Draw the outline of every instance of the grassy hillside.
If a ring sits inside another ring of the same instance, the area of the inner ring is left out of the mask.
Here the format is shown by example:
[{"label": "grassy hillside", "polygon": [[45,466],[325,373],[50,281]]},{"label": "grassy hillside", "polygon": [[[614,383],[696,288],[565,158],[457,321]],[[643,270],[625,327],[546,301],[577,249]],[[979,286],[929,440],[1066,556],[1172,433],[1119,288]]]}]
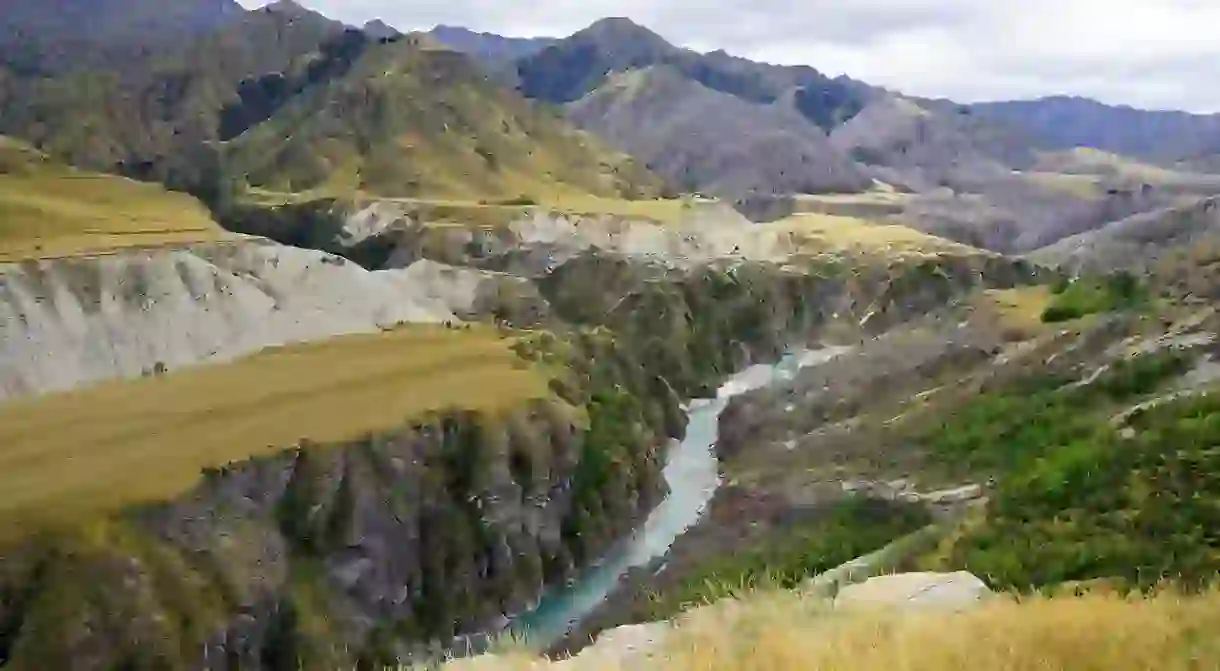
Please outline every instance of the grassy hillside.
[{"label": "grassy hillside", "polygon": [[392,196],[543,198],[554,193],[585,193],[613,196],[655,186],[643,171],[633,168],[626,159],[606,152],[591,138],[570,129],[560,120],[529,105],[513,93],[493,85],[466,57],[456,52],[428,47],[412,37],[369,49],[345,75],[307,89],[269,119],[232,141],[229,153],[233,170],[248,176],[251,185],[289,191],[360,191]]},{"label": "grassy hillside", "polygon": [[220,239],[227,235],[211,218],[206,208],[191,196],[167,191],[157,185],[142,183],[119,177],[76,170],[54,162],[22,142],[0,136],[0,261],[97,253],[120,248],[182,244]]},{"label": "grassy hillside", "polygon": [[48,522],[76,519],[83,513],[100,515],[134,502],[167,499],[195,485],[202,470],[279,451],[306,439],[315,443],[336,442],[400,426],[407,418],[451,406],[475,409],[501,410],[529,398],[547,397],[546,379],[521,362],[503,339],[490,329],[452,330],[437,326],[410,326],[382,334],[343,337],[320,343],[270,349],[230,364],[192,368],[0,405],[0,488],[6,493],[0,505],[1,535],[14,535]]},{"label": "grassy hillside", "polygon": [[80,67],[100,61],[136,58],[143,52],[170,47],[185,39],[211,30],[241,14],[242,6],[233,0],[183,0],[166,4],[157,0],[50,0],[46,2],[26,2],[11,4],[0,17],[0,60],[7,61],[20,69],[47,72]]},{"label": "grassy hillside", "polygon": [[801,247],[808,251],[833,251],[853,255],[895,260],[915,256],[930,256],[939,254],[966,255],[983,252],[971,247],[896,224],[880,224],[853,217],[825,214],[800,213],[764,226],[791,232],[800,240]]},{"label": "grassy hillside", "polygon": [[[305,72],[326,41],[341,35],[343,26],[318,15],[282,3],[265,9],[238,13],[214,29],[192,37],[183,36],[139,55],[83,61],[66,71],[47,74],[22,71],[14,62],[0,63],[0,73],[7,66],[13,68],[7,80],[7,95],[0,91],[0,132],[22,137],[51,154],[78,166],[108,171],[117,169],[159,179],[195,180],[204,166],[198,165],[206,156],[195,157],[199,144],[217,139],[225,109],[243,103],[238,91],[243,80],[277,71],[289,80]],[[36,53],[64,47],[52,44],[44,47],[30,46]]]},{"label": "grassy hillside", "polygon": [[603,671],[618,668],[715,671],[802,669],[818,671],[946,671],[964,669],[1015,671],[1085,669],[1124,671],[1211,669],[1220,665],[1220,642],[1210,633],[1220,626],[1220,593],[1187,598],[1170,593],[1146,599],[1128,599],[1111,595],[1016,600],[1002,597],[963,613],[922,613],[913,617],[881,611],[830,615],[824,602],[781,591],[749,595],[735,608],[713,608],[685,619],[654,648],[639,646],[653,654],[623,652],[629,659],[622,663],[595,656],[548,664],[509,655],[491,665],[485,660],[459,661],[445,667],[447,671],[474,669]]},{"label": "grassy hillside", "polygon": [[[288,2],[239,14],[210,32],[153,50],[139,58],[101,59],[46,76],[0,65],[0,132],[26,139],[49,154],[81,167],[163,182],[210,200],[227,198],[248,174],[251,184],[284,190],[365,191],[386,195],[479,198],[536,198],[554,192],[615,196],[655,192],[658,185],[649,175],[549,114],[535,109],[510,90],[489,82],[478,66],[460,54],[432,47],[413,37],[391,44]],[[222,154],[233,158],[235,165],[225,166]],[[220,149],[229,140],[231,152]]]},{"label": "grassy hillside", "polygon": [[1091,178],[1100,186],[1117,185],[1146,184],[1170,191],[1175,194],[1205,196],[1220,192],[1220,175],[1209,174],[1190,170],[1186,165],[1173,169],[1150,164],[1136,159],[1088,147],[1078,147],[1070,150],[1041,153],[1034,167],[1036,171],[1074,177],[1081,181]]},{"label": "grassy hillside", "polygon": [[1210,530],[1214,527],[1217,419],[1220,408],[1214,395],[1172,382],[1196,366],[1195,355],[1167,350],[1121,359],[1083,383],[1052,373],[1033,374],[967,400],[958,397],[954,413],[924,435],[922,440],[946,463],[980,477],[987,474],[999,480],[983,517],[966,526],[930,563],[966,568],[1000,588],[1024,590],[1099,579],[1134,588],[1150,589],[1167,580],[1195,587],[1213,582],[1220,567],[1220,547]]}]

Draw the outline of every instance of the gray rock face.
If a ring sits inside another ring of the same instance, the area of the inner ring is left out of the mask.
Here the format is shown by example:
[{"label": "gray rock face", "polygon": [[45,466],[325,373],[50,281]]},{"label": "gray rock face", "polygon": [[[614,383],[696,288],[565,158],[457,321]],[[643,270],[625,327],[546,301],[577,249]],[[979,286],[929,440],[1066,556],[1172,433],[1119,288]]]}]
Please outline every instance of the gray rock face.
[{"label": "gray rock face", "polygon": [[886,607],[904,609],[962,610],[973,606],[992,595],[991,590],[977,577],[967,572],[949,573],[914,573],[880,576],[843,588],[835,598],[835,607],[841,609]]},{"label": "gray rock face", "polygon": [[456,319],[444,301],[419,291],[411,275],[402,271],[370,272],[340,257],[255,240],[166,251],[121,253],[109,256],[30,262],[0,266],[0,398],[69,389],[80,384],[113,378],[135,377],[162,366],[170,369],[199,362],[228,360],[270,346],[374,330],[405,322],[433,322]]}]

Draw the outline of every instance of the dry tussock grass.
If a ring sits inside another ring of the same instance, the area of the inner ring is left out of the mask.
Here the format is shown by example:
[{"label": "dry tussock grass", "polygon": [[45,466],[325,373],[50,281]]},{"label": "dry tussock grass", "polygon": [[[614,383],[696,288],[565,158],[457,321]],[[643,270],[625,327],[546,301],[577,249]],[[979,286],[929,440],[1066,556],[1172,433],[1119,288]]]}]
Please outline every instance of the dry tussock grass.
[{"label": "dry tussock grass", "polygon": [[1042,316],[1052,297],[1049,288],[1042,285],[1001,290],[989,290],[976,294],[971,301],[971,305],[978,315],[1001,328],[1009,340],[1024,340],[1041,332],[1046,326],[1042,323]]},{"label": "dry tussock grass", "polygon": [[546,377],[520,360],[510,348],[510,342],[488,327],[454,330],[430,325],[410,325],[385,333],[339,337],[321,342],[273,348],[229,363],[190,367],[161,376],[109,382],[68,392],[17,400],[0,407],[0,540],[27,533],[48,524],[105,513],[133,503],[167,499],[195,485],[202,470],[285,450],[304,438],[319,443],[339,442],[398,427],[427,411],[455,407],[498,413],[527,399],[549,397]]},{"label": "dry tussock grass", "polygon": [[663,641],[659,651],[647,658],[595,659],[590,653],[559,663],[537,662],[518,652],[498,659],[453,663],[447,670],[476,669],[594,671],[662,669],[669,671],[939,671],[958,670],[1015,671],[1084,670],[1107,671],[1220,669],[1220,592],[1192,598],[1168,593],[1147,599],[1106,594],[1030,599],[999,598],[965,613],[924,612],[903,614],[879,612],[830,615],[823,604],[788,593],[753,597],[735,608],[712,608],[686,617]]},{"label": "dry tussock grass", "polygon": [[960,254],[965,255],[983,253],[978,249],[896,224],[879,224],[855,217],[826,214],[803,213],[797,214],[768,225],[779,231],[790,232],[800,240],[802,248],[811,251],[829,251],[863,255],[879,255],[886,258],[917,257],[940,254]]},{"label": "dry tussock grass", "polygon": [[27,258],[93,254],[126,247],[149,247],[187,244],[229,237],[214,221],[204,205],[188,195],[170,192],[159,186],[114,176],[86,172],[53,163],[15,141],[4,139],[0,146],[0,262],[21,260]]}]

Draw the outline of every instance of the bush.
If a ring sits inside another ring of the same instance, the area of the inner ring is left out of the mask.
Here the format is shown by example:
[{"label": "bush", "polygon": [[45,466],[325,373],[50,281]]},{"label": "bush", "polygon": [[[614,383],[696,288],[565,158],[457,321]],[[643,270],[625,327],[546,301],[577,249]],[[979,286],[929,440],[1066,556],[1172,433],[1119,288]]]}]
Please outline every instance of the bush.
[{"label": "bush", "polygon": [[503,200],[498,204],[505,206],[535,206],[539,204],[533,197],[526,195],[520,195],[520,196],[513,198]]},{"label": "bush", "polygon": [[782,525],[760,542],[730,554],[713,556],[684,577],[681,583],[654,596],[647,616],[652,619],[668,618],[686,609],[724,596],[723,591],[766,586],[790,589],[823,572],[878,549],[931,523],[931,516],[923,506],[875,499],[853,498],[836,504],[812,519]]},{"label": "bush", "polygon": [[1148,303],[1150,297],[1146,288],[1133,274],[1123,271],[1105,277],[1057,282],[1052,289],[1053,298],[1042,315],[1043,323],[1057,323],[1077,319],[1091,314],[1139,308]]},{"label": "bush", "polygon": [[1139,432],[1131,439],[1120,436],[1110,420],[1115,412],[1156,391],[1165,381],[1190,369],[1194,358],[1182,351],[1168,350],[1119,361],[1089,385],[1066,387],[1050,376],[1033,377],[1009,389],[979,395],[924,438],[945,463],[963,463],[998,477],[983,523],[969,528],[951,547],[949,563],[982,576],[998,588],[1033,589],[1069,582],[1106,578],[1134,588],[1151,588],[1167,578],[1194,587],[1213,580],[1220,566],[1220,476],[1220,398],[1205,397],[1168,403],[1136,414],[1130,425]]}]

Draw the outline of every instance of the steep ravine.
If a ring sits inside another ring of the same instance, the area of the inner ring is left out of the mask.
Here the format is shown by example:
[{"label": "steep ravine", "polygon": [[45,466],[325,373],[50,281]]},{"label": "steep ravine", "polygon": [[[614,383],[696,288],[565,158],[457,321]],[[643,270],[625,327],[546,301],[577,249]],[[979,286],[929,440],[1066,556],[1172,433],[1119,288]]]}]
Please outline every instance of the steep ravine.
[{"label": "steep ravine", "polygon": [[[210,472],[194,490],[174,501],[140,508],[110,520],[81,520],[77,528],[33,538],[0,553],[0,664],[13,669],[207,668],[372,668],[392,663],[426,641],[502,627],[506,617],[532,607],[547,586],[564,584],[633,530],[662,498],[663,445],[684,434],[683,399],[705,396],[736,371],[807,343],[856,340],[981,286],[1005,286],[1031,280],[1028,267],[994,257],[942,258],[885,268],[743,260],[677,267],[608,252],[577,252],[553,271],[526,278],[536,291],[499,293],[497,310],[510,321],[527,305],[543,311],[552,328],[524,335],[518,352],[553,374],[552,397],[527,404],[502,417],[457,409],[408,422],[402,428],[332,446],[301,445],[285,453]],[[447,307],[451,297],[430,297]]]},{"label": "steep ravine", "polygon": [[556,397],[527,403],[502,416],[455,410],[420,418],[399,429],[332,446],[304,444],[289,452],[209,472],[194,490],[172,502],[146,506],[110,520],[89,520],[7,548],[0,557],[0,661],[14,669],[208,668],[343,668],[392,664],[420,643],[499,626],[505,615],[527,609],[546,585],[563,582],[635,525],[661,496],[659,447],[681,428],[677,396],[655,398],[646,389],[609,384],[614,365],[608,363],[561,390],[574,404]]},{"label": "steep ravine", "polygon": [[550,591],[536,609],[512,621],[511,632],[537,650],[546,650],[564,638],[601,604],[630,570],[665,556],[673,542],[701,518],[717,490],[721,479],[715,450],[718,418],[733,397],[748,391],[766,387],[780,380],[789,380],[801,368],[817,365],[842,353],[849,348],[827,348],[819,351],[790,353],[775,365],[757,364],[736,374],[717,390],[715,398],[699,399],[688,405],[689,419],[684,440],[672,446],[663,472],[669,491],[664,500],[630,536],[616,546],[592,568],[583,572],[575,583]]}]

